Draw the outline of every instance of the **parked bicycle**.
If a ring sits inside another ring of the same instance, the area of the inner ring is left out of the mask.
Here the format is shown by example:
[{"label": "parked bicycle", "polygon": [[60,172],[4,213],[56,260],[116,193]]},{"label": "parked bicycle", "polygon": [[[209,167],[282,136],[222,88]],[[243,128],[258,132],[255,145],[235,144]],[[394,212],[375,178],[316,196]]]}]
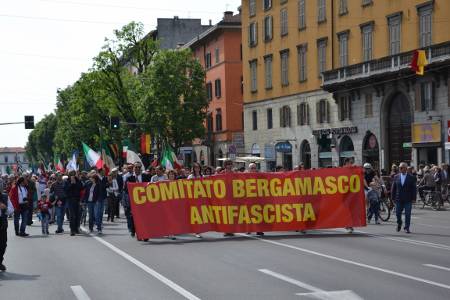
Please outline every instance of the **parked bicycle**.
[{"label": "parked bicycle", "polygon": [[443,202],[442,195],[440,191],[430,190],[425,190],[424,193],[424,197],[423,201],[422,208],[425,208],[425,206],[429,206],[437,210],[441,209]]}]

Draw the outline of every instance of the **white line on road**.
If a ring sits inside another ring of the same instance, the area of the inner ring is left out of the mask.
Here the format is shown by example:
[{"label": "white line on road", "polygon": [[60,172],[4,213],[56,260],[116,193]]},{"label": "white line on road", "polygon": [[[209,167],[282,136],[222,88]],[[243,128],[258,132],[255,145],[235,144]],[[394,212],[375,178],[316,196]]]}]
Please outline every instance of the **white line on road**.
[{"label": "white line on road", "polygon": [[[92,237],[116,253],[132,263],[147,273],[163,283],[189,300],[201,300],[199,298],[180,286],[161,274],[146,265],[115,246],[101,238],[88,234]],[[80,227],[83,231],[88,232],[84,227]]]},{"label": "white line on road", "polygon": [[72,291],[78,300],[90,300],[90,298],[85,291],[80,285],[76,285],[78,286],[71,286]]},{"label": "white line on road", "polygon": [[282,274],[277,273],[267,269],[259,269],[259,271],[266,274],[287,282],[309,291],[313,293],[297,293],[296,295],[307,297],[313,299],[323,299],[329,300],[338,299],[343,300],[341,299],[350,300],[362,300],[362,298],[350,290],[338,291],[326,291],[308,284],[289,277]]},{"label": "white line on road", "polygon": [[[406,238],[398,237],[396,238],[387,236],[380,234],[375,234],[364,231],[359,230],[355,230],[354,233],[358,233],[367,235],[368,236],[383,239],[400,242],[416,245],[429,247],[437,249],[446,250],[450,251],[450,247],[449,245],[434,243],[417,240],[414,240],[410,238]],[[344,229],[336,229],[333,231],[344,232],[348,232]]]},{"label": "white line on road", "polygon": [[284,247],[288,248],[302,252],[322,257],[341,262],[357,266],[364,268],[378,271],[392,275],[431,285],[439,287],[450,290],[450,286],[448,285],[421,278],[398,272],[366,264],[365,264],[350,260],[341,258],[334,256],[314,251],[298,247],[291,245],[269,240],[251,236],[244,234],[239,235],[244,236],[254,239],[267,243]]},{"label": "white line on road", "polygon": [[422,264],[425,266],[429,267],[443,270],[448,271],[450,271],[450,268],[436,265],[430,264]]},{"label": "white line on road", "polygon": [[259,269],[258,271],[274,277],[279,279],[290,283],[307,290],[313,292],[325,292],[325,291],[313,286],[308,284],[278,273],[265,269]]}]

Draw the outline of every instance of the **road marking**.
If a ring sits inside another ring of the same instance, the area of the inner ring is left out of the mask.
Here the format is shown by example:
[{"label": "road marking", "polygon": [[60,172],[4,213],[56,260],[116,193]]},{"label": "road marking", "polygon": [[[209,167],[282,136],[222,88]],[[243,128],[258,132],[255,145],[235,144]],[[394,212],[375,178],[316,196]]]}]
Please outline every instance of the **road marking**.
[{"label": "road marking", "polygon": [[450,268],[436,265],[430,264],[422,264],[425,266],[429,267],[443,270],[448,271],[450,271]]},{"label": "road marking", "polygon": [[90,298],[85,291],[80,285],[76,285],[78,286],[71,286],[71,289],[74,294],[78,300],[90,300]]},{"label": "road marking", "polygon": [[449,226],[433,225],[421,223],[414,223],[414,225],[419,225],[428,227],[437,228],[446,229],[450,229],[450,227]]},{"label": "road marking", "polygon": [[308,297],[314,299],[326,299],[331,300],[335,299],[358,300],[363,299],[357,295],[352,291],[348,290],[340,291],[331,291],[329,292],[289,277],[266,269],[259,269],[259,271],[266,274],[287,282],[309,291],[311,293],[297,293],[296,295]]},{"label": "road marking", "polygon": [[101,238],[88,233],[88,231],[83,227],[80,228],[87,233],[96,240],[110,249],[127,260],[135,265],[147,273],[163,283],[186,298],[192,300],[201,300],[199,298],[180,286],[161,274],[146,265],[125,252],[108,242]]},{"label": "road marking", "polygon": [[244,234],[239,235],[244,236],[263,242],[288,248],[302,252],[318,256],[345,263],[352,265],[358,266],[364,268],[378,271],[392,275],[431,285],[439,287],[450,290],[450,286],[445,284],[440,283],[414,276],[374,266],[357,262],[318,252],[306,249],[283,243],[278,242],[256,237],[251,236]]},{"label": "road marking", "polygon": [[[441,244],[434,243],[417,240],[414,240],[409,238],[405,238],[397,237],[399,238],[390,237],[380,234],[375,234],[364,231],[358,230],[357,230],[353,232],[356,233],[365,234],[368,236],[383,239],[406,243],[423,246],[450,251],[450,247],[449,245]],[[336,229],[333,231],[344,232],[344,229]]]}]

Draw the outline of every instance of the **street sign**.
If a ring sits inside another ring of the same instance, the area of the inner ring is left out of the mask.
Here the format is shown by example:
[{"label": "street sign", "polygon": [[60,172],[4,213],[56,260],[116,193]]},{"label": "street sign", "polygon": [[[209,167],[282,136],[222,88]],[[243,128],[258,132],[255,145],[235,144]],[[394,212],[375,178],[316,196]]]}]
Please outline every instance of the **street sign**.
[{"label": "street sign", "polygon": [[412,143],[410,142],[406,142],[408,143],[403,143],[403,148],[412,148]]},{"label": "street sign", "polygon": [[277,152],[286,153],[291,153],[292,151],[292,147],[291,143],[287,142],[280,142],[275,145],[275,149]]}]

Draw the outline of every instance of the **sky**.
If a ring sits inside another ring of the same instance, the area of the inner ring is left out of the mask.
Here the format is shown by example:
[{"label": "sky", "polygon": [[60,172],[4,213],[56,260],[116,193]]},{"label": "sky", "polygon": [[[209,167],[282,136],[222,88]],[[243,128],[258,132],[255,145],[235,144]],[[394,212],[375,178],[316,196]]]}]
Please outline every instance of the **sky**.
[{"label": "sky", "polygon": [[[182,18],[200,18],[205,26],[211,19],[214,24],[221,20],[224,11],[229,10],[236,12],[241,0],[167,0],[161,1],[125,0],[0,0],[0,123],[15,122],[23,122],[25,115],[35,115],[35,124],[46,115],[54,112],[56,105],[56,91],[74,83],[79,77],[81,73],[87,71],[92,65],[92,58],[96,56],[104,43],[105,37],[112,37],[112,31],[132,21],[143,22],[146,32],[155,29],[157,18],[171,18],[175,16]],[[25,130],[23,125],[0,125],[0,147],[22,147],[26,144],[30,130]]]}]

